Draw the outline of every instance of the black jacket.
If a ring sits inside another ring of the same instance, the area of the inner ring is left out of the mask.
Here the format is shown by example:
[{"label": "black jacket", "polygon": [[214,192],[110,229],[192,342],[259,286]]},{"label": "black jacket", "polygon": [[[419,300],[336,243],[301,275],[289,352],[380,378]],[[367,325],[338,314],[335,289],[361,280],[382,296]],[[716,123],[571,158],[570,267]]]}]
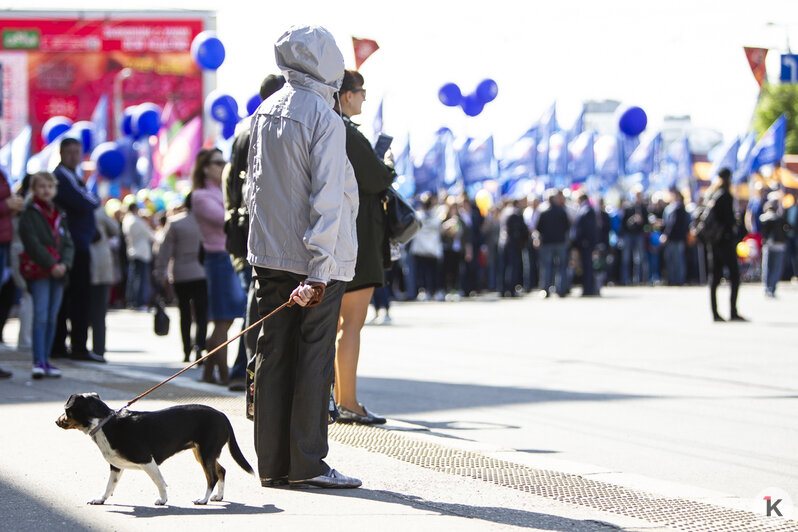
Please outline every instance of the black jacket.
[{"label": "black jacket", "polygon": [[663,234],[667,236],[669,242],[681,242],[685,241],[689,230],[689,217],[682,202],[670,206],[665,210],[665,214]]},{"label": "black jacket", "polygon": [[353,167],[358,186],[359,196],[359,207],[356,221],[358,245],[357,261],[354,278],[347,286],[348,291],[384,284],[384,266],[383,261],[386,249],[385,224],[385,216],[381,199],[382,194],[392,183],[396,175],[395,171],[384,163],[375,153],[370,143],[358,129],[356,124],[344,116],[346,128],[346,153]]},{"label": "black jacket", "polygon": [[591,206],[587,202],[579,206],[572,229],[571,238],[574,245],[580,249],[592,251],[595,247],[598,239],[597,221],[595,212]]},{"label": "black jacket", "polygon": [[539,233],[541,244],[556,244],[565,243],[567,239],[570,226],[570,221],[564,208],[560,206],[549,203],[547,208],[542,209],[537,225],[537,230]]}]

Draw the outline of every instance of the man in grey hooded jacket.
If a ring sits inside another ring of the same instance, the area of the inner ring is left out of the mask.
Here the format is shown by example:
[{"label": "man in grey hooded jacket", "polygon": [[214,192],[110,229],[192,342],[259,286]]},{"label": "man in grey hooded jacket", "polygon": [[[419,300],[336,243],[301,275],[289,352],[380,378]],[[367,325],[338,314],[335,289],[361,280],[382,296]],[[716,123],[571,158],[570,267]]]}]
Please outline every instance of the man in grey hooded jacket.
[{"label": "man in grey hooded jacket", "polygon": [[353,279],[357,248],[355,220],[358,208],[358,192],[354,173],[346,156],[344,124],[331,107],[345,73],[343,57],[331,34],[322,27],[294,26],[275,43],[275,57],[287,84],[261,104],[252,121],[248,173],[244,193],[250,215],[247,259],[255,268],[259,315],[264,316],[290,299],[295,305],[280,311],[264,325],[257,344],[254,408],[256,448],[260,481],[265,488],[288,484],[332,488],[356,488],[362,482],[339,473],[323,462],[328,451],[327,422],[339,310],[346,282]]}]

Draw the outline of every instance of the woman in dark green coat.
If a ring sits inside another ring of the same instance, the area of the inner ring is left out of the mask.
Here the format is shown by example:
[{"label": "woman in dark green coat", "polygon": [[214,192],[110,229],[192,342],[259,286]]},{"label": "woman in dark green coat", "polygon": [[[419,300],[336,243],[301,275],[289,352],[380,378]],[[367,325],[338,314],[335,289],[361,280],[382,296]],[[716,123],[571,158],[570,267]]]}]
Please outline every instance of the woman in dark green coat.
[{"label": "woman in dark green coat", "polygon": [[370,143],[349,118],[360,114],[362,105],[366,98],[366,91],[363,87],[363,78],[357,71],[345,71],[336,109],[342,113],[346,128],[346,151],[355,173],[359,190],[359,208],[357,219],[358,254],[354,279],[348,283],[341,305],[335,363],[335,396],[340,414],[339,421],[352,423],[371,424],[385,423],[385,419],[370,412],[358,402],[356,390],[356,376],[360,345],[360,332],[363,327],[374,288],[382,286],[385,282],[383,261],[386,249],[385,216],[381,199],[382,193],[391,185],[396,174],[393,169],[376,155]]}]

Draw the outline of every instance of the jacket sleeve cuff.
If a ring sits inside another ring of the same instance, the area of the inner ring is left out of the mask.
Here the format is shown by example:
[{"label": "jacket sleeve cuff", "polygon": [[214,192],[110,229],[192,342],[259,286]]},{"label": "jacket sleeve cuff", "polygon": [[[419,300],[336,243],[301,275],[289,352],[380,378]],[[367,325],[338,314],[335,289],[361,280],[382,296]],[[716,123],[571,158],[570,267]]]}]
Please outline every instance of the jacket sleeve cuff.
[{"label": "jacket sleeve cuff", "polygon": [[322,279],[318,277],[310,275],[306,278],[307,283],[308,282],[312,282],[321,283],[325,285],[327,285],[329,281],[329,279]]}]

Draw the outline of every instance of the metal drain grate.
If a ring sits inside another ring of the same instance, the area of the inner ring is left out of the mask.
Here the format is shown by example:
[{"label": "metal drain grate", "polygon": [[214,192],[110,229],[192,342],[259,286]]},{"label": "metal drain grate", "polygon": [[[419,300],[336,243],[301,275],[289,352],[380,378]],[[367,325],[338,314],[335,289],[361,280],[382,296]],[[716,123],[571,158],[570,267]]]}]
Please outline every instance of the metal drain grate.
[{"label": "metal drain grate", "polygon": [[437,445],[396,432],[369,426],[335,424],[330,427],[329,437],[340,443],[381,454],[428,469],[472,478],[571,504],[575,504],[621,515],[645,520],[659,526],[692,531],[798,531],[798,522],[779,518],[768,518],[748,512],[688,500],[659,496],[571,474],[536,469],[470,452]]}]

